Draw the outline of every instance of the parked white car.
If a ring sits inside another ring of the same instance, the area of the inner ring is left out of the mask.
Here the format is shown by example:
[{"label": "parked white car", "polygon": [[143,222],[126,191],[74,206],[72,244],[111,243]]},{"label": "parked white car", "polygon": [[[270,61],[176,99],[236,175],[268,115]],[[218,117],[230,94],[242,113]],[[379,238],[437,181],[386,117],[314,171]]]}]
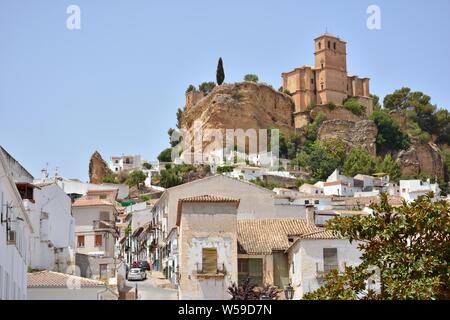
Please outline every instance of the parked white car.
[{"label": "parked white car", "polygon": [[128,276],[128,280],[143,280],[147,279],[147,275],[145,271],[144,271],[139,268],[133,268],[129,271]]}]

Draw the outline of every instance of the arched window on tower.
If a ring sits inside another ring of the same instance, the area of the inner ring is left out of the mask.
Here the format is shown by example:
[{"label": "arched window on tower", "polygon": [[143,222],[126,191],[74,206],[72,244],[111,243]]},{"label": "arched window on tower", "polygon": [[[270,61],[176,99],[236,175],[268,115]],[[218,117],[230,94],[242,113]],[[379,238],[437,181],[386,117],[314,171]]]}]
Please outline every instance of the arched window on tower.
[{"label": "arched window on tower", "polygon": [[331,43],[332,42],[328,41],[328,48],[331,49]]},{"label": "arched window on tower", "polygon": [[321,48],[321,42],[318,42],[318,47],[320,51]]}]

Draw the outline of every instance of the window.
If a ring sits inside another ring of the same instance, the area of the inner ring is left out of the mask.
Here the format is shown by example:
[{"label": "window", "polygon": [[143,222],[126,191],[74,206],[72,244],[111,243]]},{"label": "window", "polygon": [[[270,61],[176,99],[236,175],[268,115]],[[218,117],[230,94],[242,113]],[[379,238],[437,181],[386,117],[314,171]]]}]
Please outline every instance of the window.
[{"label": "window", "polygon": [[202,272],[205,273],[213,274],[217,273],[217,248],[202,248]]},{"label": "window", "polygon": [[305,205],[309,204],[309,200],[306,200],[304,201]]},{"label": "window", "polygon": [[84,247],[85,245],[85,236],[83,235],[79,236],[77,236],[77,243],[78,247]]},{"label": "window", "polygon": [[324,88],[324,84],[322,82],[321,86],[321,90],[325,89]]},{"label": "window", "polygon": [[323,271],[326,272],[336,269],[338,269],[337,249],[338,248],[323,248],[323,259],[324,267]]},{"label": "window", "polygon": [[314,200],[314,202],[315,204],[319,204],[319,200]]},{"label": "window", "polygon": [[319,51],[321,48],[321,42],[319,42],[318,45]]},{"label": "window", "polygon": [[263,263],[262,259],[258,258],[253,258],[249,259],[245,258],[238,258],[238,282],[240,283],[250,277],[251,282],[256,284],[260,286],[263,285]]},{"label": "window", "polygon": [[329,50],[331,47],[331,43],[332,42],[328,41],[328,46]]},{"label": "window", "polygon": [[314,84],[314,79],[311,79],[311,84]]},{"label": "window", "polygon": [[334,42],[333,45],[333,49],[336,50],[336,42]]},{"label": "window", "polygon": [[108,267],[107,269],[107,264],[100,264],[99,267],[99,271],[100,279],[102,279],[107,278],[107,273]]},{"label": "window", "polygon": [[100,212],[100,220],[103,221],[108,221],[109,219],[109,212],[105,211],[101,211],[103,212]]},{"label": "window", "polygon": [[101,199],[105,199],[108,197],[105,195],[100,195],[99,198]]},{"label": "window", "polygon": [[100,233],[99,235],[95,235],[95,246],[98,247],[102,246],[103,238],[103,237]]}]

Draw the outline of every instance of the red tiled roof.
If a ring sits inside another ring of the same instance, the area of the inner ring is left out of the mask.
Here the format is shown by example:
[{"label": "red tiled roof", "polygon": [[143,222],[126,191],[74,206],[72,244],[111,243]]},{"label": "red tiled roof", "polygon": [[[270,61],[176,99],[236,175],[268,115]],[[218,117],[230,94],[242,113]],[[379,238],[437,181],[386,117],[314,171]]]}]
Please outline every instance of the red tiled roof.
[{"label": "red tiled roof", "polygon": [[96,206],[114,206],[112,202],[110,200],[104,199],[89,199],[79,198],[81,199],[77,199],[73,204],[73,207]]},{"label": "red tiled roof", "polygon": [[97,287],[106,286],[103,282],[96,280],[81,277],[67,274],[44,270],[45,271],[33,272],[27,274],[27,288],[61,288],[65,287],[68,288],[72,285],[76,286],[79,285],[83,288],[92,287]]},{"label": "red tiled roof", "polygon": [[286,218],[279,218],[277,219],[252,219],[238,220],[237,228],[238,232],[237,236],[240,247],[248,254],[270,254],[275,250],[287,250],[290,246],[289,237],[299,237],[311,235],[319,233],[323,236],[332,237],[326,239],[336,239],[329,234],[325,229],[309,224],[306,219]]},{"label": "red tiled roof", "polygon": [[239,199],[232,198],[213,195],[203,195],[201,196],[196,196],[180,199],[179,199],[178,203],[177,214],[177,218],[176,225],[179,226],[181,221],[181,214],[182,204],[185,203],[233,203],[236,205],[236,209],[239,205],[240,201]]},{"label": "red tiled roof", "polygon": [[215,203],[238,202],[239,202],[239,199],[218,196],[212,195],[203,195],[201,196],[196,196],[180,199],[179,201],[183,203],[198,203],[202,202]]}]

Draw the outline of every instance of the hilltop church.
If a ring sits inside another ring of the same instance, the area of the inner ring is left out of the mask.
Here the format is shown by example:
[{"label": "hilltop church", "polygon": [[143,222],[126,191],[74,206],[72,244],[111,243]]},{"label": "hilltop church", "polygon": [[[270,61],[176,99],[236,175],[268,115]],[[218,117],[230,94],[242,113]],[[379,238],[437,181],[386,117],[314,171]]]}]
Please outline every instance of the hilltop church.
[{"label": "hilltop church", "polygon": [[292,95],[295,104],[294,121],[295,128],[303,127],[307,121],[305,113],[309,106],[333,104],[337,106],[342,106],[346,98],[355,97],[361,105],[365,107],[367,116],[371,115],[373,111],[372,99],[370,95],[369,86],[369,79],[347,74],[346,49],[346,42],[339,38],[328,33],[326,33],[314,39],[315,43],[315,67],[306,65],[288,72],[282,73],[283,83],[283,88],[288,90]]}]

